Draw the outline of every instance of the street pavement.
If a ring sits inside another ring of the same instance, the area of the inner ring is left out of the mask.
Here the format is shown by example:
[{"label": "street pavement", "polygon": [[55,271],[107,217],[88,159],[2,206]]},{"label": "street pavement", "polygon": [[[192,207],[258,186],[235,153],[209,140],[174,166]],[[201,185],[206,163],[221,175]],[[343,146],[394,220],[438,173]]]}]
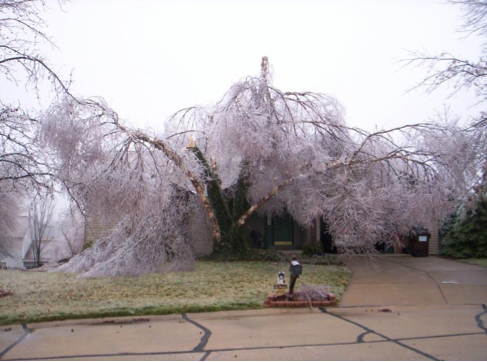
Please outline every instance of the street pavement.
[{"label": "street pavement", "polygon": [[339,308],[274,309],[161,316],[113,318],[56,322],[0,327],[0,359],[7,360],[197,360],[444,360],[487,360],[487,269],[436,257],[420,258],[393,255],[372,260],[358,256],[347,262],[354,275]]}]

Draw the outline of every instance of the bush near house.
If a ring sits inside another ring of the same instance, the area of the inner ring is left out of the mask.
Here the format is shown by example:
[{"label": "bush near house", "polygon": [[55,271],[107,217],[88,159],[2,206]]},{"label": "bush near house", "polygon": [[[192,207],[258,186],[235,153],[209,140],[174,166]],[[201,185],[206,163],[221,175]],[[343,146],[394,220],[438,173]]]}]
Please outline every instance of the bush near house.
[{"label": "bush near house", "polygon": [[476,206],[475,210],[468,210],[464,218],[456,223],[452,230],[447,233],[443,239],[441,253],[446,256],[463,259],[468,258],[487,258],[487,198],[484,197],[479,200]]},{"label": "bush near house", "polygon": [[303,256],[307,257],[311,257],[316,255],[320,256],[324,254],[322,245],[320,244],[322,243],[309,243],[303,247]]},{"label": "bush near house", "polygon": [[228,262],[237,261],[256,261],[279,262],[287,262],[286,258],[275,249],[271,248],[267,249],[259,249],[249,248],[246,252],[242,253],[234,253],[230,251],[226,250],[219,250],[210,255],[207,255],[200,258],[200,260],[205,261],[224,261]]},{"label": "bush near house", "polygon": [[[290,260],[273,248],[268,249],[249,249],[249,251],[244,254],[238,254],[217,252],[211,255],[202,257],[201,260],[206,261],[256,261],[279,262],[284,263]],[[327,254],[323,253],[321,246],[317,244],[307,244],[303,249],[303,255],[298,257],[301,264],[322,265],[328,265],[343,266],[344,264],[340,256]],[[309,250],[313,250],[313,252],[309,252]]]},{"label": "bush near house", "polygon": [[302,257],[299,261],[303,264],[322,265],[333,265],[340,266],[344,265],[343,257],[338,255],[332,254],[327,254],[323,251],[323,247],[321,243],[309,243],[303,247],[303,252]]}]

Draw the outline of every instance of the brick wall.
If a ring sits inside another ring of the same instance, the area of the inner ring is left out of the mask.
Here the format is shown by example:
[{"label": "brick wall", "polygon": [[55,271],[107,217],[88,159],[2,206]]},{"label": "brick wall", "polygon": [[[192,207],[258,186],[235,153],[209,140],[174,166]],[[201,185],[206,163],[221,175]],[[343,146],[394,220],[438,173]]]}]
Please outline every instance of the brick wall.
[{"label": "brick wall", "polygon": [[188,233],[189,239],[194,248],[195,252],[197,256],[210,255],[213,251],[213,242],[211,232],[211,226],[207,216],[205,212],[200,208],[202,207],[197,207],[195,211],[188,217]]}]

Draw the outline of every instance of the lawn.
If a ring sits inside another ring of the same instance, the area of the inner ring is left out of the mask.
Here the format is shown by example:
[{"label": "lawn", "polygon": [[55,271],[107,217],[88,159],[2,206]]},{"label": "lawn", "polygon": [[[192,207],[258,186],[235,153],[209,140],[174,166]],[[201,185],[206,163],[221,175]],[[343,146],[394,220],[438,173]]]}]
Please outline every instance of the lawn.
[{"label": "lawn", "polygon": [[[115,277],[99,279],[82,279],[72,274],[28,271],[0,270],[0,289],[14,292],[12,296],[0,298],[0,325],[10,324],[80,318],[118,316],[168,314],[176,313],[263,308],[263,303],[268,293],[272,291],[279,269],[287,272],[289,264],[268,262],[219,262],[201,261],[196,263],[196,269],[190,272],[159,274],[152,274],[140,277]],[[338,300],[343,293],[352,274],[347,269],[337,266],[303,265],[303,274],[297,283],[297,287],[303,284],[327,284],[336,295]]]},{"label": "lawn", "polygon": [[476,258],[474,259],[463,259],[460,261],[466,262],[472,264],[479,265],[485,267],[487,267],[487,258]]}]

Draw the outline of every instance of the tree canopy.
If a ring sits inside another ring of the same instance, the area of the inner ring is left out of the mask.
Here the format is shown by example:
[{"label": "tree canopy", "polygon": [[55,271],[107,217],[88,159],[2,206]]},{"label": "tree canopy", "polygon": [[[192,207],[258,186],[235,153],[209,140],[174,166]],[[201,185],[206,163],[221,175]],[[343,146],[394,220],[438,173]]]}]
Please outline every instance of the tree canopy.
[{"label": "tree canopy", "polygon": [[141,273],[174,266],[185,268],[192,257],[185,227],[187,214],[195,212],[206,212],[217,252],[245,253],[249,248],[242,233],[246,219],[252,214],[281,215],[286,209],[301,225],[309,225],[318,217],[326,221],[338,247],[344,252],[373,252],[376,241],[394,242],[413,227],[434,225],[452,210],[453,200],[466,197],[476,172],[473,162],[480,151],[470,136],[454,124],[415,124],[371,133],[346,124],[340,103],[328,95],[306,92],[284,92],[273,86],[268,73],[268,59],[263,57],[260,75],[248,77],[232,85],[221,101],[207,107],[193,107],[181,110],[170,118],[164,135],[126,127],[103,100],[76,100],[66,97],[62,103],[53,105],[43,118],[43,139],[59,157],[59,177],[84,211],[104,222],[117,224],[113,232],[64,266],[63,270],[84,272],[89,276],[97,275]]}]

